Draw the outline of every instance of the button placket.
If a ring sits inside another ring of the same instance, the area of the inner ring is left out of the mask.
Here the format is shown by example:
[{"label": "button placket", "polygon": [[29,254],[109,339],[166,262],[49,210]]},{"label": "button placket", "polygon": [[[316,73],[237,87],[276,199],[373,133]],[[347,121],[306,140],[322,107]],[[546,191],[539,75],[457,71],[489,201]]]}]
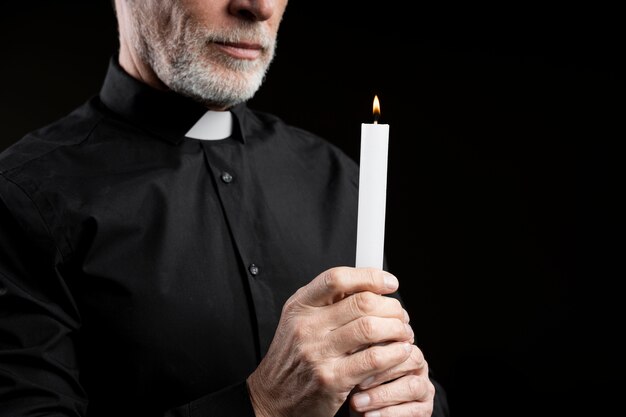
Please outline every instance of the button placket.
[{"label": "button placket", "polygon": [[240,255],[242,271],[246,276],[252,299],[251,306],[257,317],[258,338],[262,356],[266,353],[275,332],[275,316],[280,314],[280,306],[274,304],[274,293],[271,287],[261,278],[266,271],[262,271],[258,264],[251,262],[264,259],[265,255],[259,242],[263,241],[262,236],[257,236],[257,227],[255,226],[256,212],[255,202],[259,201],[259,196],[249,183],[253,179],[249,171],[249,165],[244,145],[235,141],[223,142],[224,146],[209,147],[209,142],[203,141],[202,144],[209,169],[211,169],[223,211],[232,234],[234,244]]}]

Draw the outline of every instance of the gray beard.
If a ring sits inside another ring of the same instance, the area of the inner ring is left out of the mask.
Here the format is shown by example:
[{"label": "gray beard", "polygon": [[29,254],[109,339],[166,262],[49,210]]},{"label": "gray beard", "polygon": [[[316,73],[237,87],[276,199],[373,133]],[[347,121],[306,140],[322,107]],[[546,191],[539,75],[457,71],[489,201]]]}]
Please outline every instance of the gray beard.
[{"label": "gray beard", "polygon": [[[211,108],[228,108],[246,101],[254,96],[262,84],[275,54],[276,40],[258,24],[252,23],[227,31],[213,31],[198,27],[192,19],[187,18],[182,10],[175,7],[169,10],[171,21],[183,22],[176,27],[183,29],[176,31],[169,29],[164,30],[157,25],[146,26],[145,22],[155,22],[154,17],[142,16],[142,10],[137,8],[133,14],[139,21],[135,26],[137,30],[132,36],[135,49],[143,60],[148,63],[161,81],[174,92],[191,98]],[[236,42],[244,39],[256,41],[266,48],[261,58],[254,61],[236,59],[220,52],[212,52],[207,46],[211,41]]]},{"label": "gray beard", "polygon": [[199,60],[193,54],[181,54],[168,67],[156,66],[155,71],[161,80],[172,90],[178,93],[192,98],[210,107],[227,108],[246,101],[254,96],[265,79],[269,64],[259,68],[249,69],[250,65],[237,65],[248,63],[237,60],[228,66],[229,70],[225,71],[221,68],[215,68],[216,64]]}]

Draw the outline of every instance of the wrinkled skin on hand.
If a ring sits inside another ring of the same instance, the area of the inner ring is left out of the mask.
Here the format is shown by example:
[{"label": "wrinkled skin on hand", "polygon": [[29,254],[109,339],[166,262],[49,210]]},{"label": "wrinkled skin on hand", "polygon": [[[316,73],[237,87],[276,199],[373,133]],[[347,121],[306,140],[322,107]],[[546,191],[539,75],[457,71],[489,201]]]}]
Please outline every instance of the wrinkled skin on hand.
[{"label": "wrinkled skin on hand", "polygon": [[247,380],[252,404],[258,417],[318,416],[333,417],[355,387],[362,390],[351,398],[351,407],[374,416],[428,415],[432,412],[434,389],[428,378],[428,368],[420,350],[413,344],[413,332],[408,323],[408,315],[397,299],[384,296],[398,290],[398,280],[386,271],[370,268],[335,267],[322,273],[307,285],[301,288],[285,303],[276,333],[266,356]]}]

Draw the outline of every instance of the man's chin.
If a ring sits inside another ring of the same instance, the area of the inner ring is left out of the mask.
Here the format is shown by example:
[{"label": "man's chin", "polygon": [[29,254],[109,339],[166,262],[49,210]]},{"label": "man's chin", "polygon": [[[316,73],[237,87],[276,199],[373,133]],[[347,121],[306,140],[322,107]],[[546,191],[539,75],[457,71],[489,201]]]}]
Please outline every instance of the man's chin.
[{"label": "man's chin", "polygon": [[208,62],[204,56],[201,63],[197,61],[186,65],[179,64],[170,66],[179,70],[170,71],[171,76],[167,84],[171,90],[179,94],[190,97],[206,105],[228,107],[246,101],[252,97],[261,86],[265,73],[264,68],[259,69],[259,62],[252,63],[255,68],[249,68],[252,64],[248,61],[238,64],[238,68],[233,68],[234,61],[224,62],[216,62],[215,57]]},{"label": "man's chin", "polygon": [[258,88],[241,89],[225,91],[223,88],[218,90],[211,87],[202,87],[198,84],[193,85],[175,86],[172,90],[177,93],[190,98],[212,109],[220,109],[229,108],[246,101],[252,97],[257,92]]}]

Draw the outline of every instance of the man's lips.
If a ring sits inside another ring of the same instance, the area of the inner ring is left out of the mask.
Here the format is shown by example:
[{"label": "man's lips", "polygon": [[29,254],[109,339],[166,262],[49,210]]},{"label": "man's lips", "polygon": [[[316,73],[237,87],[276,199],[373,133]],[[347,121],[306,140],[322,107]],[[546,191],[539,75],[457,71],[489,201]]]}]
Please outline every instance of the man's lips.
[{"label": "man's lips", "polygon": [[227,42],[221,43],[217,42],[214,44],[224,52],[230,55],[235,58],[247,60],[254,60],[259,58],[264,48],[259,44],[245,42],[241,42],[233,43]]}]

